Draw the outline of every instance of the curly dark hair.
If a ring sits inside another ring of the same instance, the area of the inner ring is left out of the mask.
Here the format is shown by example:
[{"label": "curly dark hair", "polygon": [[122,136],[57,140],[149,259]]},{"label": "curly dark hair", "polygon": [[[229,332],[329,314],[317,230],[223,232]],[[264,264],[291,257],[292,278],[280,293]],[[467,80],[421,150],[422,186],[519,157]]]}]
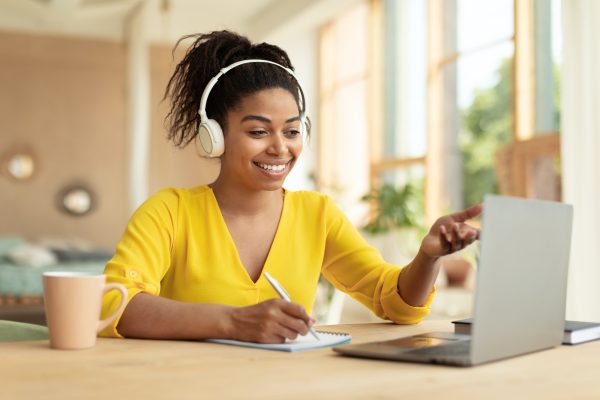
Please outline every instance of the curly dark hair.
[{"label": "curly dark hair", "polygon": [[[183,59],[177,66],[167,85],[163,99],[171,97],[171,108],[165,119],[168,137],[176,146],[184,147],[195,139],[200,120],[198,111],[202,94],[209,81],[223,68],[235,62],[247,59],[262,59],[275,62],[294,71],[294,69],[286,52],[277,46],[266,43],[252,44],[249,39],[231,31],[224,30],[203,34],[195,34],[182,37],[175,45],[173,53],[184,39],[196,38],[187,51]],[[282,88],[291,92],[301,111],[298,83],[289,73],[277,66],[266,63],[250,63],[236,67],[221,77],[211,92],[206,107],[207,115],[218,122],[225,131],[226,127],[226,116],[228,111],[236,107],[244,97],[265,89]],[[307,123],[307,132],[311,123]]]}]

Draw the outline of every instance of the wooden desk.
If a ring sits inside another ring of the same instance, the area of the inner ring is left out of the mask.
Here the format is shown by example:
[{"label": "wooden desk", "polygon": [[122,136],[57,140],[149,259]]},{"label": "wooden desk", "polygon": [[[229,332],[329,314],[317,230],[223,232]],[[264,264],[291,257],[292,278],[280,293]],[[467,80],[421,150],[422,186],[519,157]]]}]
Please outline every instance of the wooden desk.
[{"label": "wooden desk", "polygon": [[[289,353],[242,348],[197,342],[100,339],[94,349],[79,351],[59,351],[49,349],[47,341],[7,343],[0,344],[0,399],[7,399],[176,399],[243,399],[247,398],[308,400],[327,398],[354,399],[440,399],[484,399],[494,398],[517,399],[600,399],[600,341],[574,346],[567,346],[471,368],[461,368],[348,358],[338,355],[328,348],[297,353]],[[435,330],[452,331],[452,325],[446,321],[427,321],[417,326],[399,326],[391,324],[342,325],[319,328],[323,330],[345,331],[352,334],[354,342],[379,340]]]}]

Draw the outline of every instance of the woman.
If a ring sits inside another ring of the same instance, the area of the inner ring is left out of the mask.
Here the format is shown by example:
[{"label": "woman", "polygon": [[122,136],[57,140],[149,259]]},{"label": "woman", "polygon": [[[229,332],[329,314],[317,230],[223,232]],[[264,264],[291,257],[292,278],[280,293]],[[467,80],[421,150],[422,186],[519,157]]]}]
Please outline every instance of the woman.
[{"label": "woman", "polygon": [[[305,334],[315,322],[310,316],[319,277],[321,273],[337,288],[348,293],[381,317],[400,323],[417,323],[427,314],[433,295],[433,284],[438,273],[437,258],[460,249],[477,239],[479,232],[463,222],[481,213],[479,206],[438,219],[424,239],[417,257],[403,269],[384,262],[376,250],[369,246],[327,196],[308,191],[290,192],[281,187],[301,154],[304,134],[309,135],[310,125],[304,114],[304,97],[287,54],[278,47],[264,43],[254,45],[246,38],[225,30],[198,36],[175,71],[164,94],[173,101],[168,117],[169,137],[177,145],[186,145],[196,140],[205,154],[220,157],[221,171],[214,183],[190,189],[166,189],[149,198],[133,215],[111,261],[106,266],[107,281],[124,283],[130,293],[125,311],[102,335],[147,338],[185,339],[220,338],[272,343]],[[264,271],[277,278],[294,302],[281,300],[265,278]],[[103,312],[111,312],[118,306],[118,296],[110,293],[105,296]]]}]

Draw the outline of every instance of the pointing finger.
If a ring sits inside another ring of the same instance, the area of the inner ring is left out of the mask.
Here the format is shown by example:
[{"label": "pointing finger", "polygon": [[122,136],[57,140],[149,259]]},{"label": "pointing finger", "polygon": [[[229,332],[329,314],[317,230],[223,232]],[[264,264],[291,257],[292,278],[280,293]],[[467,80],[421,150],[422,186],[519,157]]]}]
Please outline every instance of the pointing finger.
[{"label": "pointing finger", "polygon": [[452,218],[457,222],[464,222],[477,216],[481,214],[483,208],[482,204],[477,204],[475,205],[470,207],[465,210],[455,213],[451,214]]}]

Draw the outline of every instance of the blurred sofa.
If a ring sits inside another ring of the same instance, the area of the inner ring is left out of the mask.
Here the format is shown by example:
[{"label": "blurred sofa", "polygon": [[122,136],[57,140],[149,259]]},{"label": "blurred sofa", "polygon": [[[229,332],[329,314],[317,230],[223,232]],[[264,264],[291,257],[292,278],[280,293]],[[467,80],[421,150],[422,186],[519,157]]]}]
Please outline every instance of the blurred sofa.
[{"label": "blurred sofa", "polygon": [[106,251],[83,246],[70,246],[63,244],[58,246],[33,244],[18,236],[0,236],[0,320],[8,320],[45,325],[45,318],[43,298],[42,274],[47,271],[72,271],[98,273],[102,273],[105,265],[112,255]]}]

